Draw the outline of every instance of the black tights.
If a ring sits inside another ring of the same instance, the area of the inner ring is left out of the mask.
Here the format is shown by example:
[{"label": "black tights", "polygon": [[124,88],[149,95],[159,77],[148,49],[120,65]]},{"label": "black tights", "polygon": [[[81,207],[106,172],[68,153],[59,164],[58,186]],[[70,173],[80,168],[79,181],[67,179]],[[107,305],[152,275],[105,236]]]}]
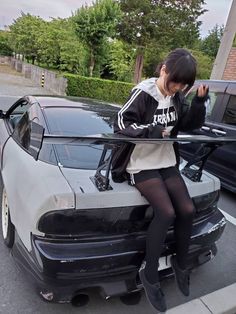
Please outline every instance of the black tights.
[{"label": "black tights", "polygon": [[162,252],[164,243],[169,226],[174,222],[177,259],[179,266],[184,269],[186,268],[186,260],[192,228],[192,223],[195,212],[195,209],[185,184],[181,176],[176,175],[164,180],[160,178],[154,178],[141,182],[135,184],[136,187],[152,206],[154,212],[154,216],[148,228],[146,246],[146,264],[145,273],[150,283],[154,283],[159,280],[157,271],[158,267],[158,260]]}]

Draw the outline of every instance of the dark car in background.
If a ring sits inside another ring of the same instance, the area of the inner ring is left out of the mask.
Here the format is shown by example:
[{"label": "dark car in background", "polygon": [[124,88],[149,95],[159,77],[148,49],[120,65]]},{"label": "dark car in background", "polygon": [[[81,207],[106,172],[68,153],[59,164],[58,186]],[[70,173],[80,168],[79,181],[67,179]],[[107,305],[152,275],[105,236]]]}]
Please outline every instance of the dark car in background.
[{"label": "dark car in background", "polygon": [[[209,99],[206,103],[206,119],[204,124],[201,129],[195,130],[191,133],[217,137],[227,136],[236,137],[236,81],[209,80],[196,81],[194,86],[187,95],[187,100],[189,104],[196,91],[197,88],[201,83],[209,85]],[[236,191],[236,143],[225,145],[219,147],[211,154],[206,163],[205,168],[214,175],[220,178],[223,187],[235,193]],[[191,160],[199,146],[199,144],[190,143],[181,145],[181,156],[187,160]]]}]

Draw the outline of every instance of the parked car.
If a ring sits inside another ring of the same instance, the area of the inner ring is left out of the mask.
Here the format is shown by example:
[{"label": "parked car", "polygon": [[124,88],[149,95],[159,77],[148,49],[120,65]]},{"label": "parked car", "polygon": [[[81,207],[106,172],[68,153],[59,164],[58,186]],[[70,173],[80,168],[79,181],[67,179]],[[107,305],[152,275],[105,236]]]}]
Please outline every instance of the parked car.
[{"label": "parked car", "polygon": [[[200,129],[192,131],[192,134],[200,134],[215,137],[229,136],[236,137],[236,81],[210,80],[204,80],[200,81],[196,81],[195,85],[187,96],[189,103],[195,92],[198,85],[202,83],[209,85],[209,100],[206,104],[206,120],[204,126]],[[205,169],[216,176],[220,178],[223,187],[235,193],[236,193],[236,143],[220,147],[211,154],[206,163]],[[181,146],[181,154],[185,159],[190,160],[194,155],[200,144],[192,144],[185,144]]]},{"label": "parked car", "polygon": [[[52,301],[69,302],[77,295],[94,287],[104,296],[124,295],[142,289],[137,273],[145,254],[145,240],[147,228],[152,218],[152,209],[147,202],[134,187],[125,182],[116,184],[111,178],[109,188],[100,190],[95,182],[95,176],[104,147],[86,142],[70,144],[52,144],[43,140],[42,128],[46,134],[62,136],[75,135],[88,135],[112,132],[113,119],[119,109],[118,107],[87,99],[50,97],[38,97],[26,96],[14,103],[5,113],[1,112],[0,127],[0,152],[2,184],[1,188],[2,208],[2,234],[4,242],[12,251],[13,256],[24,272],[29,275],[41,296],[45,299]],[[200,182],[195,182],[183,176],[197,210],[193,225],[191,240],[188,256],[188,267],[191,269],[211,260],[217,253],[216,242],[221,236],[227,221],[217,207],[221,182],[214,176],[204,171]],[[171,255],[175,253],[175,242],[172,225],[169,230],[160,261],[160,277],[164,278],[172,274],[169,260]],[[180,166],[184,166],[184,160]]]}]

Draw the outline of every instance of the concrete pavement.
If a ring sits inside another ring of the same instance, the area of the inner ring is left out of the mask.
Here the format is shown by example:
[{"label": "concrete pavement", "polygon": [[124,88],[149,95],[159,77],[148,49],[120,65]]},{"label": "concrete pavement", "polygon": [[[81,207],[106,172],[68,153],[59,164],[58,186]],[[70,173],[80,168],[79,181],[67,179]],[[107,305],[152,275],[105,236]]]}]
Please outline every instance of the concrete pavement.
[{"label": "concrete pavement", "polygon": [[167,311],[166,310],[166,314],[236,314],[236,283],[215,291],[211,293],[181,305],[173,308]]}]

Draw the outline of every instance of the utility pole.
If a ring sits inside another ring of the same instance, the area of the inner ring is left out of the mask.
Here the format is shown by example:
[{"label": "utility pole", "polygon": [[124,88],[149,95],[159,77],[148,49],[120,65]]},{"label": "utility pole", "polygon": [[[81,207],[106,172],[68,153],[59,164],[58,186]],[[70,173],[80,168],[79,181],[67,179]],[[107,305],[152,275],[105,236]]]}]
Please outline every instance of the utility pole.
[{"label": "utility pole", "polygon": [[221,80],[222,79],[225,68],[230,51],[232,47],[233,42],[236,31],[236,0],[233,0],[227,20],[224,32],[221,41],[215,61],[213,67],[211,74],[211,79]]}]

